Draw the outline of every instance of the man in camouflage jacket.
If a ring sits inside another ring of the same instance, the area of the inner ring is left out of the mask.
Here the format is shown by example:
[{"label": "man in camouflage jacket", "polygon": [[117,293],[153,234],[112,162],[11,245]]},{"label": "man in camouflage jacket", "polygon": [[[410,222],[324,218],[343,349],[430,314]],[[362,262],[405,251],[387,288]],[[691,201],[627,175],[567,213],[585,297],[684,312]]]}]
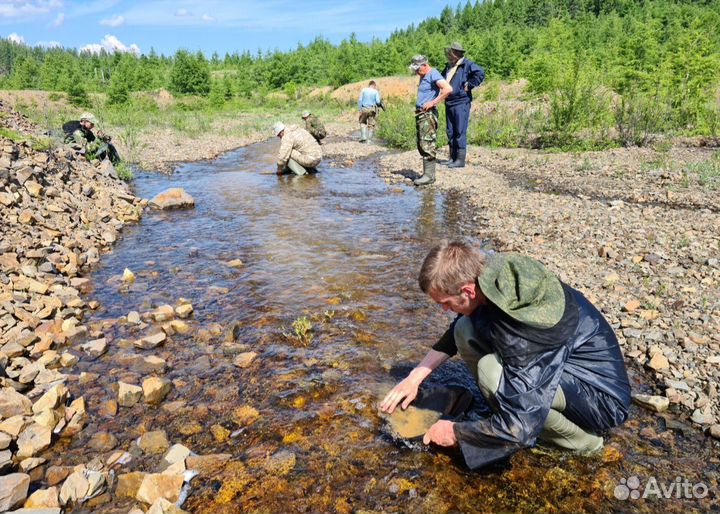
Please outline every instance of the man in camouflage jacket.
[{"label": "man in camouflage jacket", "polygon": [[80,147],[84,152],[87,158],[91,160],[95,158],[102,160],[106,157],[110,159],[113,164],[120,162],[120,157],[115,147],[111,142],[111,137],[98,130],[97,136],[92,130],[97,124],[97,120],[91,112],[86,112],[81,115],[79,120],[69,121],[63,125],[63,131],[65,135],[65,141],[68,143],[74,143]]},{"label": "man in camouflage jacket", "polygon": [[315,139],[319,144],[322,144],[321,140],[325,138],[327,134],[326,130],[323,124],[317,116],[306,110],[302,115],[302,117],[305,121],[305,128]]},{"label": "man in camouflage jacket", "polygon": [[310,170],[314,170],[319,164],[322,159],[322,150],[320,146],[313,136],[306,130],[302,128],[294,126],[285,126],[283,123],[279,122],[274,125],[274,134],[282,140],[278,154],[277,167],[277,174],[283,173],[288,169],[297,175],[304,175]]}]

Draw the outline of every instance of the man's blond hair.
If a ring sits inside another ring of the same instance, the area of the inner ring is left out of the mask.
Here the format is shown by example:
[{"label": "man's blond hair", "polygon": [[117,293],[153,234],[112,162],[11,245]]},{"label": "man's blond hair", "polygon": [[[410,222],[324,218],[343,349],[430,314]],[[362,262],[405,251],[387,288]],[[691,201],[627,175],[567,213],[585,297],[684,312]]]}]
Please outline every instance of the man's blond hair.
[{"label": "man's blond hair", "polygon": [[443,241],[431,249],[423,261],[419,276],[419,283],[421,290],[427,294],[433,291],[449,295],[458,295],[462,285],[475,282],[477,278],[483,271],[485,264],[485,257],[481,252],[463,242],[457,241],[451,242]]}]

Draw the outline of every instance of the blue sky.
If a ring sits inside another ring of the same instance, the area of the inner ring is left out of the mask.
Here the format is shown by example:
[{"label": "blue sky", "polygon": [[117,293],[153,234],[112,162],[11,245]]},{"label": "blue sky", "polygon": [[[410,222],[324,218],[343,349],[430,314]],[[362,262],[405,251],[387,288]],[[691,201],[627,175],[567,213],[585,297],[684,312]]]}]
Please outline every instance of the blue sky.
[{"label": "blue sky", "polygon": [[246,1],[215,0],[199,1],[177,0],[95,0],[79,1],[57,0],[0,0],[0,36],[30,45],[56,45],[93,50],[101,48],[147,53],[152,46],[159,53],[172,54],[179,48],[202,51],[209,55],[216,50],[221,56],[226,52],[263,49],[293,49],[300,43],[306,44],[319,35],[335,43],[355,32],[361,41],[368,41],[374,37],[385,38],[394,30],[439,14],[448,0],[365,0],[361,2],[337,2],[318,0],[288,0]]}]

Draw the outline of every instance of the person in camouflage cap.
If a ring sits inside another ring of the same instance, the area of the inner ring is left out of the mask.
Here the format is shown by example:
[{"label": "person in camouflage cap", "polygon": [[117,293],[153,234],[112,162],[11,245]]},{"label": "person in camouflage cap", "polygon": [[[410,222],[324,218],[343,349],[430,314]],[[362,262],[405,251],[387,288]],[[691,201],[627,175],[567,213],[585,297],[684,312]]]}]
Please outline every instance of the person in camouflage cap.
[{"label": "person in camouflage cap", "polygon": [[322,144],[321,140],[326,137],[327,133],[325,128],[323,124],[317,116],[308,111],[302,113],[302,117],[305,122],[305,129],[314,137],[318,144]]},{"label": "person in camouflage cap", "polygon": [[92,113],[88,112],[81,113],[80,120],[73,120],[64,124],[62,128],[65,135],[65,142],[74,144],[84,153],[89,160],[96,158],[103,161],[107,156],[113,164],[119,163],[121,159],[115,147],[111,142],[111,137],[105,134],[100,130],[95,134],[92,129],[97,125],[97,119]]},{"label": "person in camouflage cap", "polygon": [[386,395],[380,409],[390,413],[399,405],[405,410],[417,396],[419,386],[430,373],[451,356],[459,354],[466,363],[493,412],[488,418],[458,422],[441,420],[432,425],[424,435],[424,443],[445,446],[459,445],[468,466],[473,469],[506,459],[519,449],[534,446],[538,439],[580,452],[594,452],[603,447],[603,438],[597,434],[626,421],[630,401],[630,387],[622,353],[612,329],[600,312],[579,292],[561,281],[539,261],[519,254],[485,254],[461,242],[443,242],[430,250],[423,263],[419,278],[420,288],[445,310],[459,314],[448,329],[415,369]]}]

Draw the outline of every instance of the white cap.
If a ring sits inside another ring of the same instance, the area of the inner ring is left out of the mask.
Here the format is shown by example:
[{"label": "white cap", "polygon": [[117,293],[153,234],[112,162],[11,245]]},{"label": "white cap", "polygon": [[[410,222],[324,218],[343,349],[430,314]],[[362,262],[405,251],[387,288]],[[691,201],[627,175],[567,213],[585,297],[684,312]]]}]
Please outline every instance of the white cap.
[{"label": "white cap", "polygon": [[273,127],[273,131],[276,136],[280,134],[286,128],[284,124],[281,122],[276,122]]}]

